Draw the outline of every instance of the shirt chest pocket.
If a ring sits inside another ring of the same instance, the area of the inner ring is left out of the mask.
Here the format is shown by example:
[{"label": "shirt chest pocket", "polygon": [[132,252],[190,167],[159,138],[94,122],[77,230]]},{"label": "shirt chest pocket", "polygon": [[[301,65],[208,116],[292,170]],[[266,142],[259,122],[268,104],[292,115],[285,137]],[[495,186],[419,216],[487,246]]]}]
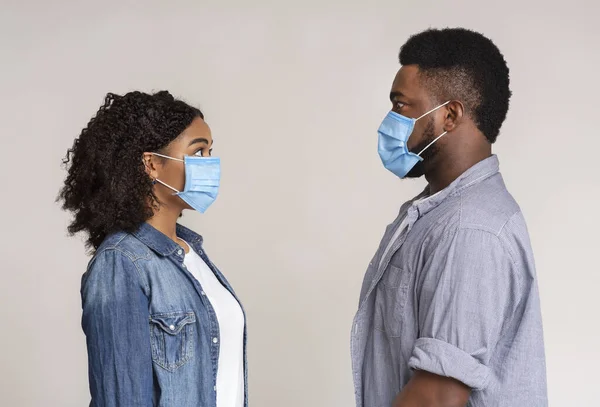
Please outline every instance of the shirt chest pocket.
[{"label": "shirt chest pocket", "polygon": [[171,312],[167,313],[155,313],[150,316],[150,330],[153,362],[159,366],[169,371],[174,371],[185,364],[193,357],[194,347],[195,327],[196,317],[193,312]]},{"label": "shirt chest pocket", "polygon": [[399,337],[402,333],[402,326],[406,316],[406,306],[410,291],[411,276],[410,272],[401,269],[390,264],[385,271],[375,290],[375,301],[374,328],[384,332],[391,337]]}]

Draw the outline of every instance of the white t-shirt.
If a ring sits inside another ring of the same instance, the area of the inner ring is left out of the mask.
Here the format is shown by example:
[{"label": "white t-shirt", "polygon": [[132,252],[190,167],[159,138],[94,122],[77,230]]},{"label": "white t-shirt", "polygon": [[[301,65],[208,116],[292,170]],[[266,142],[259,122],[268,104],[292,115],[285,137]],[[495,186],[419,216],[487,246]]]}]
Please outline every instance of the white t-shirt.
[{"label": "white t-shirt", "polygon": [[216,314],[219,326],[220,336],[220,347],[217,376],[217,407],[244,407],[244,372],[243,349],[244,317],[241,307],[234,297],[220,282],[212,271],[198,254],[188,245],[190,251],[185,255],[184,263],[189,272],[197,279]]},{"label": "white t-shirt", "polygon": [[[383,263],[385,258],[392,247],[397,240],[405,229],[407,222],[406,223],[406,216],[401,223],[397,228],[394,233],[382,255],[378,267],[381,267]],[[442,191],[438,191],[433,195],[421,198],[412,202],[412,206],[416,205],[432,198]]]}]

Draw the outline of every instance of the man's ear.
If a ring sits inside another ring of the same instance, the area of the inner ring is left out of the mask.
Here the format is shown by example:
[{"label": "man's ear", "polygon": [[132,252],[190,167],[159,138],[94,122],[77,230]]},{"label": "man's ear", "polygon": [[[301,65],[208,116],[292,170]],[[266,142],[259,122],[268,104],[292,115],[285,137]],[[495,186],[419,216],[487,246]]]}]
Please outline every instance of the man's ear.
[{"label": "man's ear", "polygon": [[146,172],[151,179],[154,180],[158,178],[157,163],[158,165],[157,158],[154,154],[146,152],[147,153],[143,153],[143,158],[142,158]]},{"label": "man's ear", "polygon": [[453,100],[446,105],[444,110],[445,117],[443,130],[449,132],[453,130],[462,122],[464,115],[465,110],[463,103],[459,101]]}]

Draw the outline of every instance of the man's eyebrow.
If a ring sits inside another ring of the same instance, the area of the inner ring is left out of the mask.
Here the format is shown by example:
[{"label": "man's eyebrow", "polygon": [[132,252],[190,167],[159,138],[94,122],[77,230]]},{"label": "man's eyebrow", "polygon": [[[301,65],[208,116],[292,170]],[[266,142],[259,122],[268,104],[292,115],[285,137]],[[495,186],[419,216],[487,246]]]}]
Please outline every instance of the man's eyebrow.
[{"label": "man's eyebrow", "polygon": [[406,97],[402,92],[398,91],[393,91],[391,92],[390,93],[390,101],[394,101],[398,98],[404,98]]}]

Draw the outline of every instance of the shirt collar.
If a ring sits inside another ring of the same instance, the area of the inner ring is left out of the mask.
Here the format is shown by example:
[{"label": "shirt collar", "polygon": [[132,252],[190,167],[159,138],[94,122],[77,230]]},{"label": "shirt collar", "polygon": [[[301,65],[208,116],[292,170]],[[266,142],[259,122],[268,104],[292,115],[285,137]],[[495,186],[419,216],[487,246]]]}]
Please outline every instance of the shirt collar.
[{"label": "shirt collar", "polygon": [[420,217],[441,204],[447,197],[457,194],[463,190],[481,182],[493,175],[499,172],[499,161],[496,155],[492,155],[476,164],[466,171],[461,175],[447,187],[433,195],[429,196],[429,186],[427,186],[423,192],[416,197],[413,205],[418,210]]},{"label": "shirt collar", "polygon": [[[170,256],[177,252],[181,247],[181,246],[146,222],[143,222],[133,234],[137,238],[152,250],[162,256]],[[202,237],[184,226],[177,224],[176,228],[178,236],[190,244],[196,250],[198,251],[203,241]]]}]

